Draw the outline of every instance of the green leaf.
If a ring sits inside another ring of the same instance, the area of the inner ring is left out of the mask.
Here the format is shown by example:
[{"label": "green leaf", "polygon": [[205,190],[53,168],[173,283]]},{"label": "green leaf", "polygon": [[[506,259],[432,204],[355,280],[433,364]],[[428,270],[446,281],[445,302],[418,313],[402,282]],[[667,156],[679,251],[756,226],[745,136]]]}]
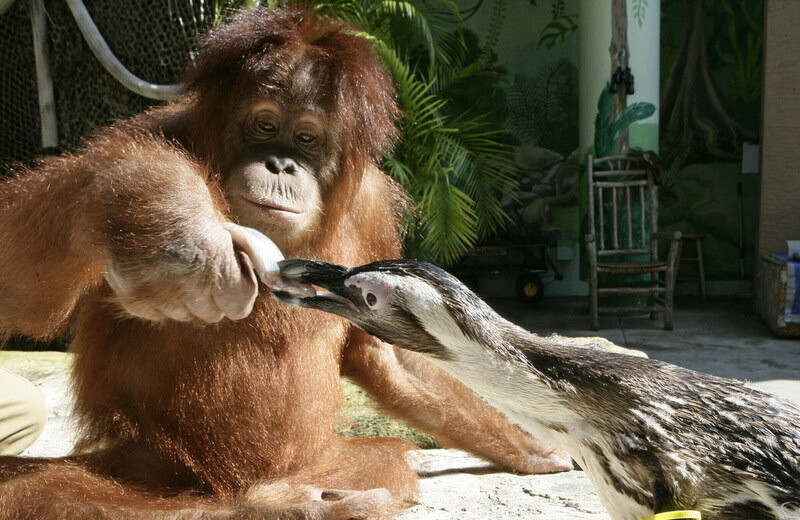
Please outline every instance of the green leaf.
[{"label": "green leaf", "polygon": [[620,138],[632,123],[650,117],[655,111],[655,105],[645,102],[638,102],[625,108],[622,112],[618,113],[611,122],[611,115],[613,108],[613,95],[610,91],[608,82],[598,98],[598,110],[595,120],[595,140],[594,147],[597,158],[614,154],[618,142]]},{"label": "green leaf", "polygon": [[540,47],[544,45],[549,50],[558,43],[562,43],[570,36],[576,32],[578,27],[577,22],[577,14],[568,15],[564,14],[559,16],[545,26],[542,31],[538,45]]},{"label": "green leaf", "polygon": [[442,178],[440,182],[430,187],[425,197],[421,200],[420,205],[427,210],[422,220],[423,228],[423,236],[422,245],[431,250],[443,263],[450,263],[456,260],[478,237],[475,227],[476,217],[472,208],[473,202],[469,196]]},{"label": "green leaf", "polygon": [[642,28],[646,15],[646,11],[648,4],[648,0],[633,0],[632,10],[633,12],[634,18],[637,22],[639,27]]},{"label": "green leaf", "polygon": [[616,144],[613,140],[613,132],[611,128],[611,115],[613,108],[613,96],[610,92],[610,84],[608,82],[598,98],[598,109],[595,121],[595,151],[598,157],[608,156],[612,154]]},{"label": "green leaf", "polygon": [[655,107],[652,103],[644,102],[638,102],[627,107],[615,117],[611,126],[613,149],[621,136],[628,128],[634,122],[648,118],[655,113]]}]

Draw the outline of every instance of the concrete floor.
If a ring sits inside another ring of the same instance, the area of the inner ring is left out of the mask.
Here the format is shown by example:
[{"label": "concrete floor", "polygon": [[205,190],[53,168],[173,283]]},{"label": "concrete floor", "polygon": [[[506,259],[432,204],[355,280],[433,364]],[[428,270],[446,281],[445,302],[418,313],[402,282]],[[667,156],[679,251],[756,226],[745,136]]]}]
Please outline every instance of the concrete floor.
[{"label": "concrete floor", "polygon": [[[675,331],[664,331],[660,320],[651,322],[646,316],[620,317],[601,317],[601,331],[588,330],[587,299],[547,297],[537,305],[522,304],[515,299],[489,299],[489,303],[507,318],[539,334],[557,333],[566,336],[602,336],[619,345],[646,351],[651,357],[712,374],[746,380],[800,404],[800,340],[776,339],[754,313],[750,301],[731,298],[711,299],[704,303],[689,297],[679,299],[675,306]],[[455,450],[426,450],[420,454],[421,494],[417,505],[403,513],[398,520],[482,520],[489,518],[520,520],[547,518],[562,520],[610,520],[584,473],[579,471],[547,475],[515,475],[491,469],[487,463]],[[70,420],[71,402],[66,383],[69,356],[59,353],[23,353],[0,351],[0,365],[36,381],[47,397],[51,415],[43,435],[25,454],[32,456],[61,456],[71,451],[73,426]]]},{"label": "concrete floor", "polygon": [[650,321],[647,316],[600,316],[600,331],[589,330],[588,298],[568,297],[546,297],[538,304],[524,304],[515,299],[492,299],[487,301],[504,317],[540,335],[555,333],[565,336],[602,336],[621,346],[645,351],[652,358],[723,377],[740,379],[800,404],[800,339],[784,339],[775,337],[752,310],[752,300],[733,297],[708,298],[704,303],[699,297],[678,297],[674,306],[674,331],[663,331],[663,319]]}]

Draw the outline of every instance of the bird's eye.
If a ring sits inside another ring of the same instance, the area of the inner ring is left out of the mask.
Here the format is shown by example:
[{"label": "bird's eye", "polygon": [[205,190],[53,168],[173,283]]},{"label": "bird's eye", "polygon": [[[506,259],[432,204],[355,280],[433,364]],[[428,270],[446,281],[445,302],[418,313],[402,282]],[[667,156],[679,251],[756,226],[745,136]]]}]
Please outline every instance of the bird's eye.
[{"label": "bird's eye", "polygon": [[366,303],[370,306],[374,306],[377,302],[377,298],[375,294],[371,292],[368,292],[365,297]]}]

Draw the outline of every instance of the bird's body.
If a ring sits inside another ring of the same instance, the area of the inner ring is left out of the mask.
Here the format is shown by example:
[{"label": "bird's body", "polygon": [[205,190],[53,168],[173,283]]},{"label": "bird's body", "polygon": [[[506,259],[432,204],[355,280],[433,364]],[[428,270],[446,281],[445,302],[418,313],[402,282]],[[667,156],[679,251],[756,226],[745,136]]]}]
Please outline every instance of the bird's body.
[{"label": "bird's body", "polygon": [[701,510],[704,520],[800,519],[800,410],[788,402],[739,382],[704,374],[661,362],[577,345],[564,338],[536,336],[500,317],[486,304],[448,274],[430,265],[404,261],[381,262],[349,270],[315,262],[287,261],[281,268],[285,273],[333,291],[310,298],[278,297],[284,301],[338,313],[385,341],[424,353],[534,436],[564,448],[586,472],[613,520],[634,520],[661,512],[683,509]]},{"label": "bird's body", "polygon": [[[680,509],[694,509],[707,512],[704,518],[780,518],[777,513],[800,496],[800,436],[797,426],[800,413],[771,395],[749,388],[742,383],[705,375],[655,361],[573,345],[566,340],[538,337],[513,331],[510,336],[520,335],[503,355],[487,349],[471,349],[472,355],[436,362],[466,384],[528,432],[542,440],[563,447],[586,472],[613,519],[635,520],[658,512]],[[753,495],[769,506],[761,512],[755,504],[743,505],[740,498]],[[727,511],[715,517],[713,510]]]}]

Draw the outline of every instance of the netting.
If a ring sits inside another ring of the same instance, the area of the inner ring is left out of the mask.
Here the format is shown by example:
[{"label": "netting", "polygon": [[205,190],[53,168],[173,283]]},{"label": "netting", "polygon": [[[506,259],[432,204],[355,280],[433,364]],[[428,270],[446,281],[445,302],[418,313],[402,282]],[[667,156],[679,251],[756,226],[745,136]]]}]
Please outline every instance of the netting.
[{"label": "netting", "polygon": [[[140,78],[151,83],[168,84],[177,82],[181,72],[190,59],[198,34],[213,22],[216,2],[212,0],[85,0],[86,7],[102,35],[115,55],[127,69]],[[64,0],[46,0],[49,60],[52,70],[60,147],[70,148],[95,129],[106,125],[116,119],[136,113],[158,102],[138,95],[128,90],[108,73],[91,52]],[[41,152],[41,133],[29,1],[17,0],[0,18],[0,174],[11,161],[26,161]]]},{"label": "netting", "polygon": [[27,2],[18,1],[0,17],[0,163],[13,159],[24,159],[33,154],[39,135],[39,112],[37,102],[31,25],[27,15],[28,11]]}]

